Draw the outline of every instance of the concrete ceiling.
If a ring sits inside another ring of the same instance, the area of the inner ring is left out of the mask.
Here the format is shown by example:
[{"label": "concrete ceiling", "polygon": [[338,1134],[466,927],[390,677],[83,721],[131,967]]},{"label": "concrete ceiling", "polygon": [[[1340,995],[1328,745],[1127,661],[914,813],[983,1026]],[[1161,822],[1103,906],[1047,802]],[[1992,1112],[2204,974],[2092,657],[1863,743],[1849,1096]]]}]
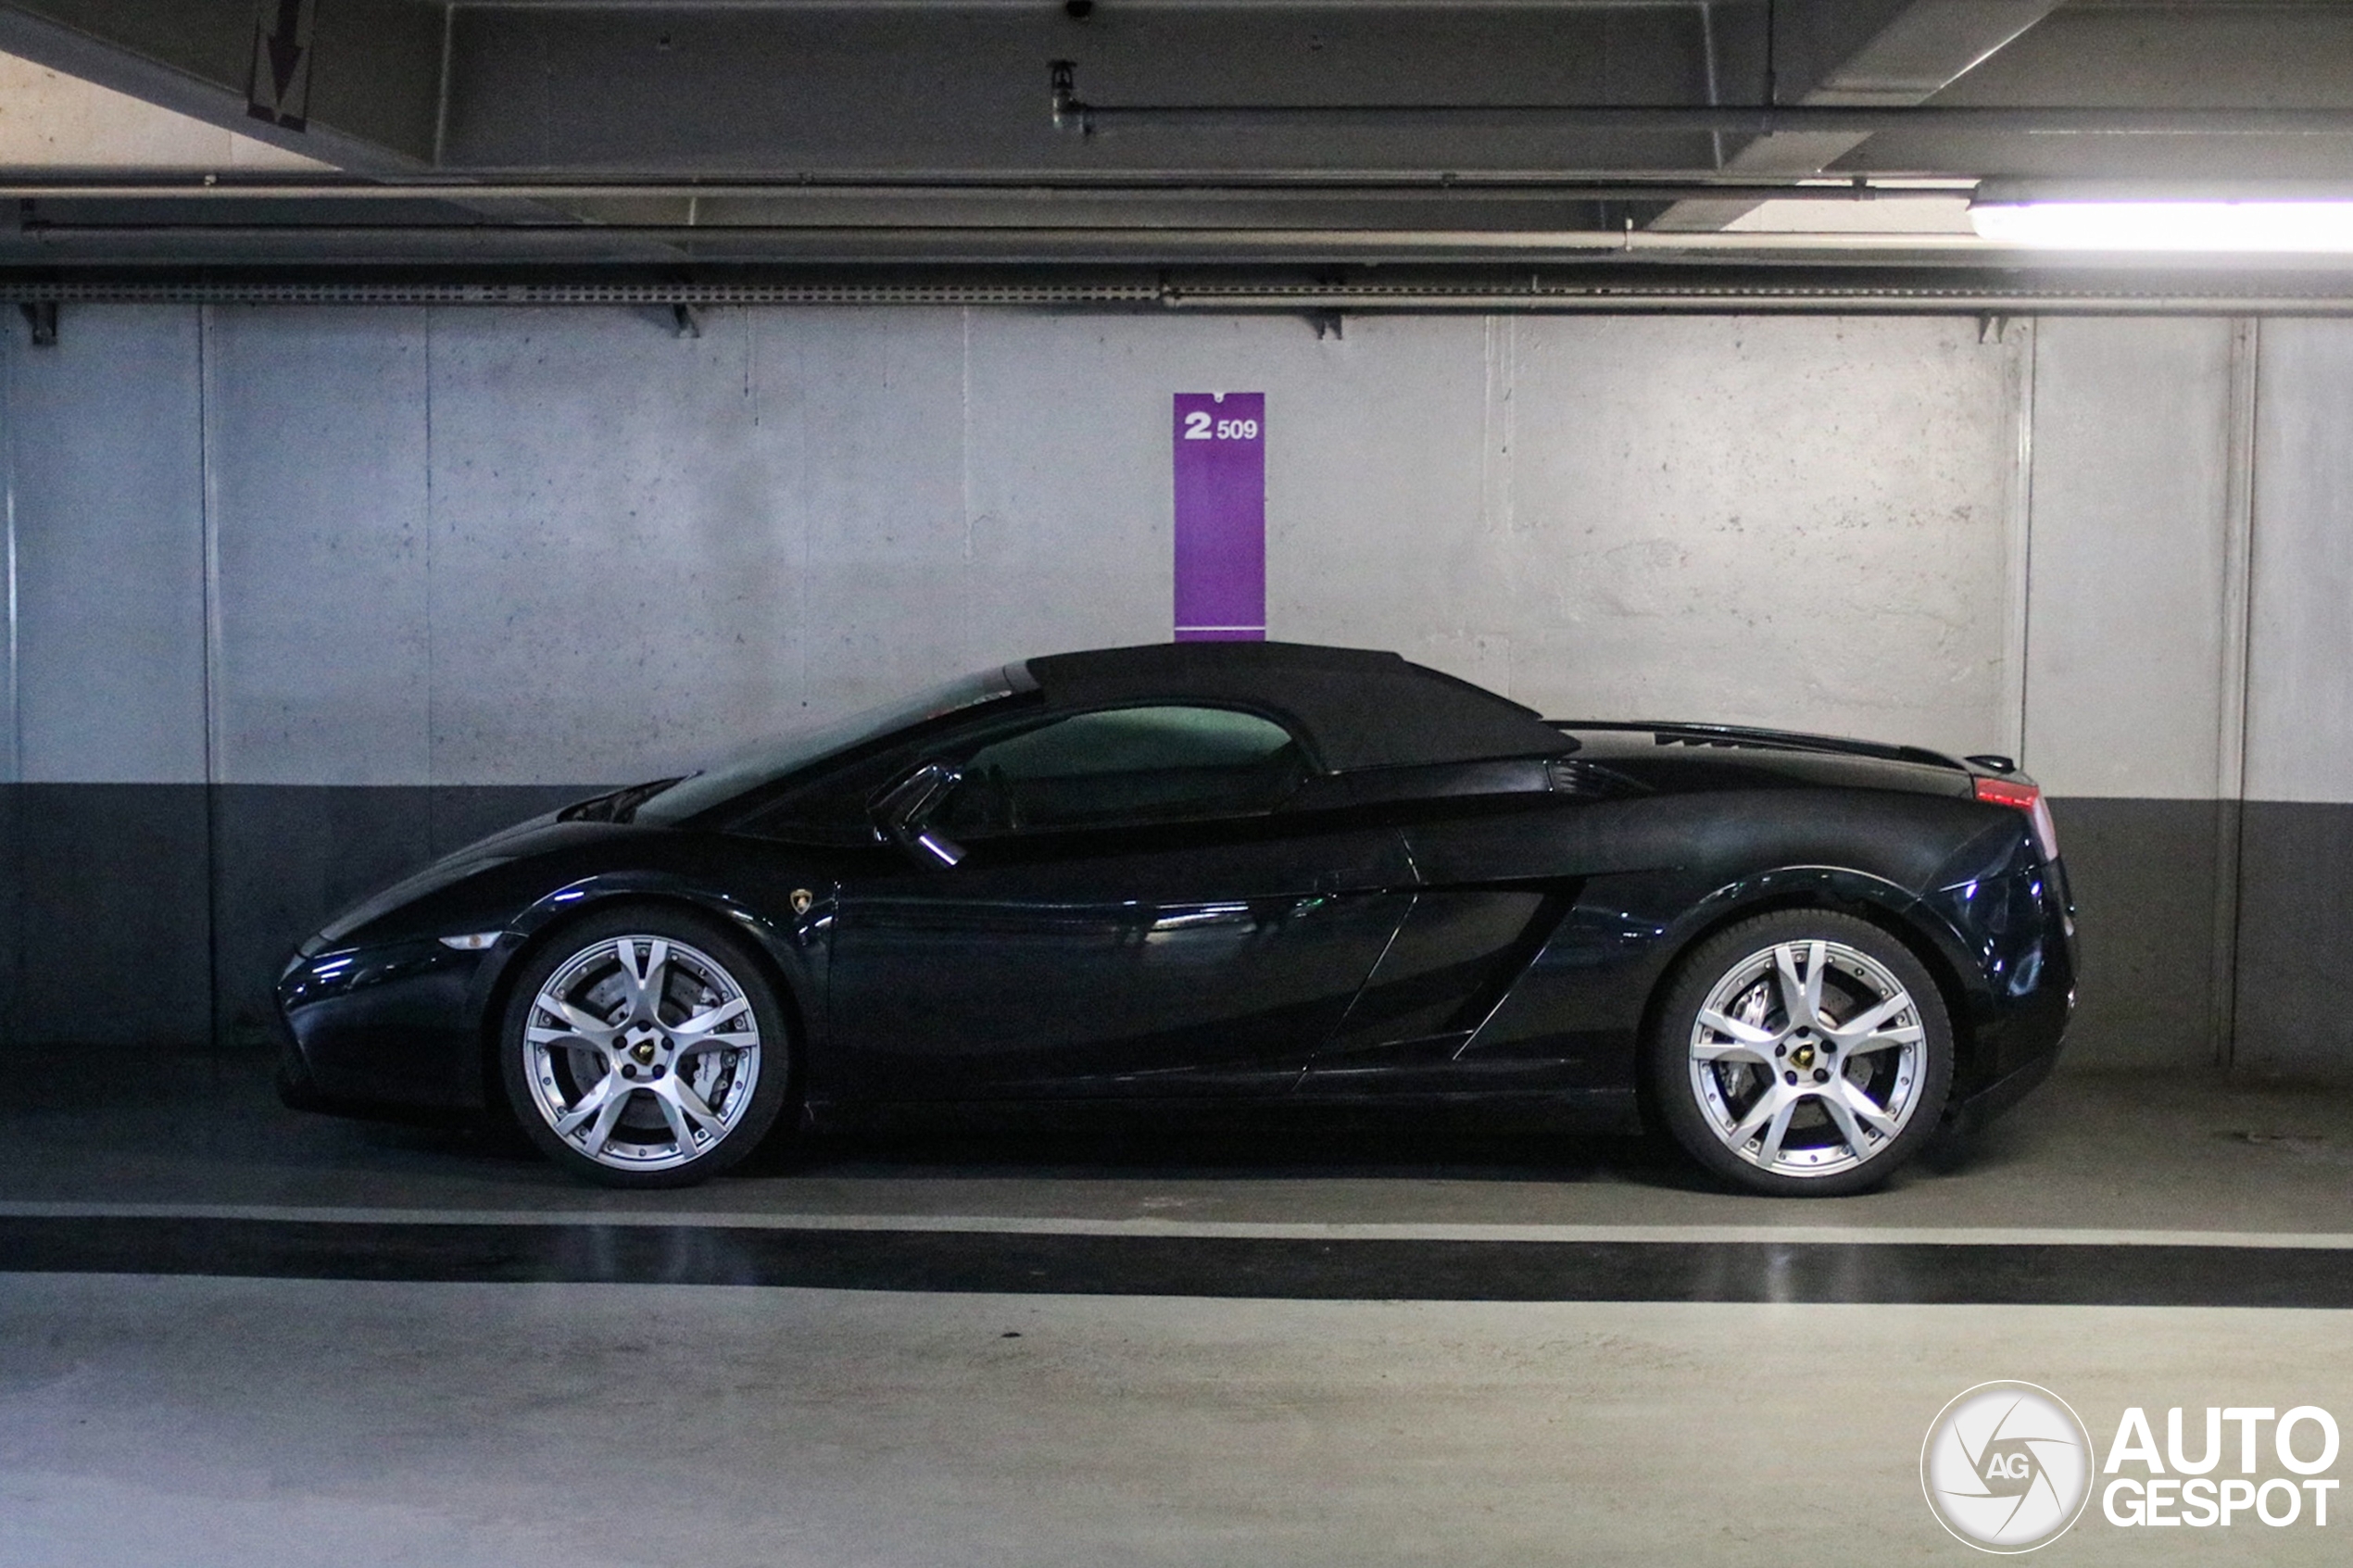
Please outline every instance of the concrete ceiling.
[{"label": "concrete ceiling", "polygon": [[0,55],[0,169],[72,170],[321,173],[332,172],[325,164],[233,131],[208,124],[14,56]]},{"label": "concrete ceiling", "polygon": [[[0,0],[0,51],[344,172],[366,190],[257,172],[262,159],[224,157],[217,184],[188,191],[94,129],[86,168],[60,186],[57,156],[7,176],[19,226],[0,232],[0,265],[158,262],[1174,261],[1491,262],[1633,255],[1724,262],[1826,253],[1888,262],[1977,261],[1959,200],[1981,179],[2353,179],[2353,6],[2326,0]],[[1062,116],[1049,89],[1054,61],[1070,64]]]}]

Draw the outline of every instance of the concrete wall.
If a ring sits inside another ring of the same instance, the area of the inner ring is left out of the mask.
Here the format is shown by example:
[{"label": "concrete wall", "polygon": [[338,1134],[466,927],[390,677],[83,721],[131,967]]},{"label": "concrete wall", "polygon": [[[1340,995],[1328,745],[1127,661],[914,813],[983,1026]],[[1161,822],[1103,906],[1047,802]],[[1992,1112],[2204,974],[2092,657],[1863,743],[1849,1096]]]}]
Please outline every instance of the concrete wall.
[{"label": "concrete wall", "polygon": [[2353,321],[2143,321],[2081,320],[2040,322],[2034,353],[2026,760],[2058,797],[2062,835],[2084,903],[2086,1024],[2103,1060],[2169,1068],[2208,1050],[2254,1073],[2353,1078],[2353,1023],[2334,999],[2336,980],[2353,961],[2353,451],[2344,389],[2353,384]]},{"label": "concrete wall", "polygon": [[[10,719],[8,1032],[19,1040],[171,1038],[248,1025],[284,945],[371,884],[507,818],[598,784],[669,771],[749,735],[839,713],[950,671],[1042,651],[1169,634],[1168,395],[1179,389],[1267,393],[1272,634],[1391,646],[1565,715],[1710,717],[1867,734],[1961,751],[2020,750],[2057,793],[2094,946],[2080,1061],[2159,1067],[2212,1060],[2236,988],[2263,1031],[2311,1032],[2307,991],[2334,955],[2308,907],[2237,898],[2236,859],[2310,861],[2352,780],[2329,724],[2298,723],[2340,679],[2324,566],[2334,559],[2328,381],[2353,341],[2333,323],[2267,325],[2261,344],[2232,322],[2044,321],[1985,339],[1973,320],[1365,318],[1324,340],[1296,320],[943,310],[716,310],[683,339],[663,311],[71,308],[55,349],[8,338],[5,418],[15,559]],[[2353,1043],[2248,1047],[2241,1060],[2297,1070],[2353,1067]],[[91,1009],[82,967],[116,975],[153,959],[136,1007]],[[2232,932],[2287,922],[2273,956],[2233,969]],[[2259,1005],[2238,980],[2266,963]]]}]

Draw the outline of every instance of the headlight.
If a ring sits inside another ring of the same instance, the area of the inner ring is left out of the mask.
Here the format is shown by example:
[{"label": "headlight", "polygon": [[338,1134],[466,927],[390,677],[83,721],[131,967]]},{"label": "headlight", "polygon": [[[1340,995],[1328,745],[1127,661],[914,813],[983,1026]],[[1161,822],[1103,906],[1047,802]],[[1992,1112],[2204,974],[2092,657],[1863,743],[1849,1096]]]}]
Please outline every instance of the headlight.
[{"label": "headlight", "polygon": [[317,951],[340,941],[371,921],[410,901],[454,884],[475,873],[510,862],[513,856],[472,856],[462,851],[400,881],[343,913],[326,926],[314,940]]}]

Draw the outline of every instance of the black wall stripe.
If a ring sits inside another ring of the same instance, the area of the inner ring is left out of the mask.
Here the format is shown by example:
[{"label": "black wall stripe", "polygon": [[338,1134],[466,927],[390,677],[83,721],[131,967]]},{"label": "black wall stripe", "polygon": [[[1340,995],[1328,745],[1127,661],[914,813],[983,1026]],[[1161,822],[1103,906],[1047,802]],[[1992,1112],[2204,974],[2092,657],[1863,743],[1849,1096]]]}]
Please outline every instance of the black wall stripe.
[{"label": "black wall stripe", "polygon": [[[0,890],[0,970],[17,969],[13,997],[0,975],[0,1046],[154,1046],[262,1039],[271,984],[290,947],[348,904],[470,840],[598,789],[597,784],[547,786],[372,786],[0,784],[0,867],[16,872]],[[2081,910],[2082,1007],[2071,1032],[2070,1064],[2168,1072],[2209,1064],[2217,803],[2213,801],[2059,800],[2055,807]],[[2353,1016],[2339,1005],[2334,978],[2353,963],[2353,806],[2253,802],[2245,811],[2238,1067],[2258,1073],[2340,1083],[2353,1077]],[[93,985],[127,972],[154,978],[94,1018],[85,1001]],[[218,985],[207,983],[208,945],[218,944]]]},{"label": "black wall stripe", "polygon": [[73,1272],[377,1281],[724,1285],[901,1291],[1178,1296],[1229,1298],[1750,1302],[2316,1308],[2353,1308],[2353,1249],[2180,1246],[1597,1242],[1264,1238],[643,1225],[389,1223],[228,1219],[0,1217],[0,1272]]}]

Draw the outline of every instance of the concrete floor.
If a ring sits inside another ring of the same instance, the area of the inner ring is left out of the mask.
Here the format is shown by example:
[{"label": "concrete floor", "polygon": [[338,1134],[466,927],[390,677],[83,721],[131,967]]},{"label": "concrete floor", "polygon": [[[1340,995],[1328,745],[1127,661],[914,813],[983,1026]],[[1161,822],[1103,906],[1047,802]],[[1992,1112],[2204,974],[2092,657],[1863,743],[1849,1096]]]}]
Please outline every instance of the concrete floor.
[{"label": "concrete floor", "polygon": [[[2070,1400],[2103,1451],[2125,1407],[2208,1406],[2320,1404],[2353,1426],[2353,1344],[2343,1311],[2241,1309],[1223,1299],[648,1286],[491,1285],[0,1273],[0,1564],[841,1564],[1880,1562],[1973,1560],[1923,1506],[1916,1465],[1928,1423],[1953,1394],[1988,1378],[2039,1382]],[[68,1089],[36,1087],[1,1120],[0,1212],[719,1219],[730,1224],[912,1224],[1331,1236],[2008,1236],[2137,1243],[2180,1236],[2353,1246],[2353,1095],[2168,1081],[2059,1079],[1991,1132],[1865,1199],[1770,1204],[1713,1193],[1639,1146],[1316,1123],[1269,1130],[1158,1124],[1058,1131],[892,1127],[681,1195],[592,1192],[490,1139],[298,1117],[277,1109],[245,1061],[182,1058],[139,1103],[94,1107]],[[2127,1530],[2104,1522],[2096,1500],[2048,1562],[2342,1562],[2353,1501],[2325,1527]]]},{"label": "concrete floor", "polygon": [[1301,1225],[1641,1226],[2098,1233],[2353,1233],[2353,1091],[2177,1076],[2058,1076],[1977,1137],[1935,1149],[1877,1194],[1832,1201],[1757,1199],[1718,1191],[1663,1151],[1628,1140],[1579,1140],[1402,1115],[1375,1120],[1256,1114],[1254,1121],[1134,1114],[1056,1127],[967,1118],[906,1121],[755,1161],[747,1171],[686,1192],[620,1194],[576,1184],[520,1143],[468,1132],[346,1121],[284,1110],[250,1057],[186,1054],[169,1059],[129,1098],[93,1102],[71,1073],[15,1085],[0,1120],[12,1156],[0,1166],[0,1214],[48,1206],[501,1214],[754,1218],[906,1216]]}]

